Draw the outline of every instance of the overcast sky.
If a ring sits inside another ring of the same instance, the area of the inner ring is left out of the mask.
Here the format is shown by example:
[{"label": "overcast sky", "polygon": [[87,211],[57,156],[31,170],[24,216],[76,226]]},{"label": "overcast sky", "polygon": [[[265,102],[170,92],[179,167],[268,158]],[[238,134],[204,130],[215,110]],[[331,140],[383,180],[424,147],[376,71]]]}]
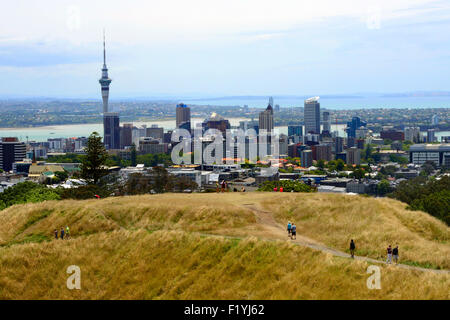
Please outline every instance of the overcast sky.
[{"label": "overcast sky", "polygon": [[98,80],[101,75],[102,57],[102,30],[106,27],[107,49],[107,63],[112,80],[110,98],[130,96],[188,96],[342,94],[365,92],[402,92],[420,90],[450,90],[450,0],[382,0],[378,1],[344,0],[232,0],[222,1],[214,0],[114,1],[16,0],[3,2],[0,14],[0,95],[27,95],[77,97],[100,97]]}]

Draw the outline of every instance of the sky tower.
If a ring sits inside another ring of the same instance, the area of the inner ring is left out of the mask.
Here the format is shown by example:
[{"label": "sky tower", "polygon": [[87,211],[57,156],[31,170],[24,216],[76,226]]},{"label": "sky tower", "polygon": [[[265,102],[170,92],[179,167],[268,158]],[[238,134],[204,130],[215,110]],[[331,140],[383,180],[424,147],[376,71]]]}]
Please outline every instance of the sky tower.
[{"label": "sky tower", "polygon": [[105,39],[105,31],[103,35],[104,39],[103,44],[104,50],[103,54],[104,62],[102,70],[102,76],[99,82],[101,85],[101,90],[103,102],[103,112],[104,114],[108,112],[108,106],[109,90],[109,86],[112,80],[108,77],[108,70],[106,64],[106,58]]}]

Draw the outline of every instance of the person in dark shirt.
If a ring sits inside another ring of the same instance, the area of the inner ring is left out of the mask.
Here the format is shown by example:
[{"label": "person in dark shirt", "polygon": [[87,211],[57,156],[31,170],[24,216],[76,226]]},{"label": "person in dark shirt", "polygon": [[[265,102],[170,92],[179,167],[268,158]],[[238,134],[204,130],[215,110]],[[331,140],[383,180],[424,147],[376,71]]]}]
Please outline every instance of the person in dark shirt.
[{"label": "person in dark shirt", "polygon": [[356,248],[355,244],[353,239],[351,239],[350,246],[350,250],[351,258],[354,258],[354,252]]},{"label": "person in dark shirt", "polygon": [[291,231],[292,237],[290,238],[295,240],[296,238],[296,227],[295,223],[292,223]]},{"label": "person in dark shirt", "polygon": [[58,239],[58,231],[56,228],[54,231],[55,239]]},{"label": "person in dark shirt", "polygon": [[399,254],[398,245],[392,250],[393,258],[394,261],[397,265],[398,263]]},{"label": "person in dark shirt", "polygon": [[387,258],[386,263],[391,264],[392,262],[392,248],[390,244],[387,249]]},{"label": "person in dark shirt", "polygon": [[64,231],[65,233],[64,228],[61,228],[60,234],[62,241],[64,238]]}]

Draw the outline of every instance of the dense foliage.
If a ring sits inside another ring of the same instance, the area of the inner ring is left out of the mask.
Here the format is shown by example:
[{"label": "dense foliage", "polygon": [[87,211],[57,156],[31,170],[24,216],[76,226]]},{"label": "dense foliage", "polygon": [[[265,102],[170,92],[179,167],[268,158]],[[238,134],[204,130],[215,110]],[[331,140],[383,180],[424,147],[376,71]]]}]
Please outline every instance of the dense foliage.
[{"label": "dense foliage", "polygon": [[107,170],[105,169],[105,165],[108,158],[108,155],[106,151],[101,138],[98,133],[94,132],[89,136],[85,150],[86,151],[86,155],[82,157],[81,167],[81,177],[95,184],[99,181],[101,177],[105,176],[107,174]]},{"label": "dense foliage", "polygon": [[138,173],[130,175],[129,179],[124,184],[118,188],[118,195],[132,195],[152,193],[177,192],[182,192],[186,190],[194,190],[198,188],[198,184],[186,177],[176,177],[169,174],[165,168],[156,166],[144,174]]},{"label": "dense foliage", "polygon": [[315,192],[316,190],[312,187],[306,184],[301,181],[289,180],[282,180],[278,181],[268,181],[264,182],[262,186],[257,190],[260,191],[273,191],[275,187],[279,190],[280,187],[282,187],[284,192]]},{"label": "dense foliage", "polygon": [[438,180],[437,179],[429,180],[425,177],[421,176],[414,179],[408,180],[400,183],[396,190],[390,195],[394,198],[408,204],[410,209],[415,210],[422,210],[442,220],[450,226],[450,177],[445,176]]},{"label": "dense foliage", "polygon": [[57,200],[61,199],[60,192],[58,189],[49,188],[44,185],[39,184],[27,181],[8,188],[3,191],[0,195],[0,211],[10,206],[17,204],[32,202],[39,202],[47,200]]}]

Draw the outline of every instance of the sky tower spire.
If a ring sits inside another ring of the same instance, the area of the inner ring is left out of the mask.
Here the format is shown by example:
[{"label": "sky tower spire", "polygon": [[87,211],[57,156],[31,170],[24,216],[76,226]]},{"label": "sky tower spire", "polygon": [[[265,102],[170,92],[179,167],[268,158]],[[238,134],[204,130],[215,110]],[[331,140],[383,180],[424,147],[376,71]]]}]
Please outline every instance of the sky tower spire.
[{"label": "sky tower spire", "polygon": [[103,104],[103,113],[107,113],[108,111],[109,88],[109,87],[112,80],[108,77],[108,70],[106,64],[106,59],[105,30],[103,30],[103,54],[104,62],[102,70],[102,76],[100,80],[99,78],[99,82],[101,85],[101,89]]},{"label": "sky tower spire", "polygon": [[106,43],[105,38],[105,29],[103,29],[103,50],[104,48],[103,52],[104,64],[104,68],[106,68],[106,48],[105,41]]}]

